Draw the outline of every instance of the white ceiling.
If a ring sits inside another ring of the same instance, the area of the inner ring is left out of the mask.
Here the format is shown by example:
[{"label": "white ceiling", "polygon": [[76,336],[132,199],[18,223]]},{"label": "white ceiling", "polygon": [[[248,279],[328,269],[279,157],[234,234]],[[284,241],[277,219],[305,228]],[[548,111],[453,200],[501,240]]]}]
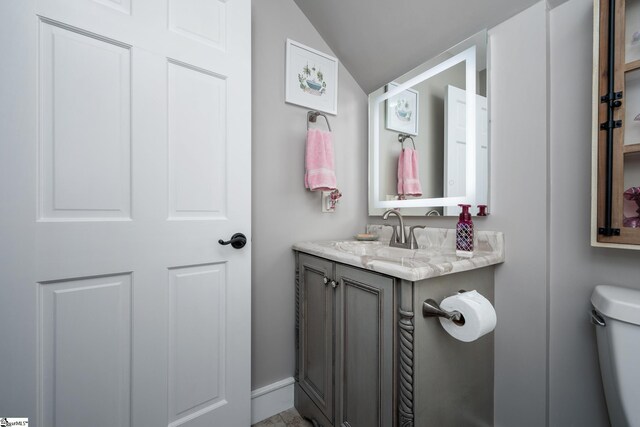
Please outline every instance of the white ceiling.
[{"label": "white ceiling", "polygon": [[[485,28],[490,28],[534,4],[540,0],[294,0],[347,69],[366,93],[370,93],[432,57]],[[554,7],[567,0],[548,0],[550,7]]]}]

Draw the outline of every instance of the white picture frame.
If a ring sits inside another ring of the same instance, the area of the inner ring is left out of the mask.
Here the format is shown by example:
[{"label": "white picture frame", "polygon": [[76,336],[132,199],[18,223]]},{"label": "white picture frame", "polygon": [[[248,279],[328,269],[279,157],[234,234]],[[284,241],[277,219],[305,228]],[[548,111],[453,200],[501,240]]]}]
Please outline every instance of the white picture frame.
[{"label": "white picture frame", "polygon": [[[386,114],[385,127],[389,130],[414,136],[418,136],[419,126],[419,92],[412,89],[407,89],[386,100]],[[397,82],[392,82],[386,85],[386,93],[400,85]]]},{"label": "white picture frame", "polygon": [[286,44],[285,91],[285,102],[334,115],[337,115],[338,75],[338,59],[290,39],[287,39]]}]

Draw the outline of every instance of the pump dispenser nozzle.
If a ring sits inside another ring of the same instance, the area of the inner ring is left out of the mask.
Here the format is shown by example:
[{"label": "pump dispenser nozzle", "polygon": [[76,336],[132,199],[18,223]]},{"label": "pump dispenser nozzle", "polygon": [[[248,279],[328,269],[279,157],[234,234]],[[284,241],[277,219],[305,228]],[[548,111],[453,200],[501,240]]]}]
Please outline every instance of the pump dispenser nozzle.
[{"label": "pump dispenser nozzle", "polygon": [[459,204],[458,206],[462,208],[462,211],[459,217],[460,220],[469,221],[471,221],[471,215],[469,211],[471,205],[465,204]]}]

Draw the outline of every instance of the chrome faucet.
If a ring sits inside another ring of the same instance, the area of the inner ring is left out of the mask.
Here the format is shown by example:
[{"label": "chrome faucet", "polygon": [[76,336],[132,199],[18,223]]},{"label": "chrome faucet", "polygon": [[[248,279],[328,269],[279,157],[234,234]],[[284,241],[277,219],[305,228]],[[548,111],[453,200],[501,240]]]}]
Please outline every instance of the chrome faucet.
[{"label": "chrome faucet", "polygon": [[404,224],[403,218],[401,214],[398,210],[394,209],[390,209],[385,211],[382,217],[383,220],[387,220],[391,214],[395,215],[398,218],[400,231],[398,233],[398,226],[393,226],[393,231],[391,239],[389,243],[390,246],[396,247],[409,248],[408,244]]},{"label": "chrome faucet", "polygon": [[382,216],[383,220],[387,220],[392,213],[398,218],[400,231],[398,231],[398,226],[393,226],[393,232],[388,246],[397,247],[408,249],[418,249],[419,247],[414,230],[417,228],[425,228],[425,226],[411,226],[409,234],[407,237],[402,215],[397,209],[388,209]]}]

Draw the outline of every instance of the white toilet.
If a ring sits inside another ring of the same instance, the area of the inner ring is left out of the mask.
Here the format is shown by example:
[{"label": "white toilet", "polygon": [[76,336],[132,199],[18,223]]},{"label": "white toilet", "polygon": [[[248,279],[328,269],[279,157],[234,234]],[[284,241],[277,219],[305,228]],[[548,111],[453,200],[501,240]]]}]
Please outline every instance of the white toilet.
[{"label": "white toilet", "polygon": [[595,288],[591,298],[591,302],[594,308],[591,315],[593,323],[597,326],[596,330],[600,367],[610,420],[612,427],[640,427],[640,406],[638,398],[640,393],[640,291],[621,287],[600,285]]}]

